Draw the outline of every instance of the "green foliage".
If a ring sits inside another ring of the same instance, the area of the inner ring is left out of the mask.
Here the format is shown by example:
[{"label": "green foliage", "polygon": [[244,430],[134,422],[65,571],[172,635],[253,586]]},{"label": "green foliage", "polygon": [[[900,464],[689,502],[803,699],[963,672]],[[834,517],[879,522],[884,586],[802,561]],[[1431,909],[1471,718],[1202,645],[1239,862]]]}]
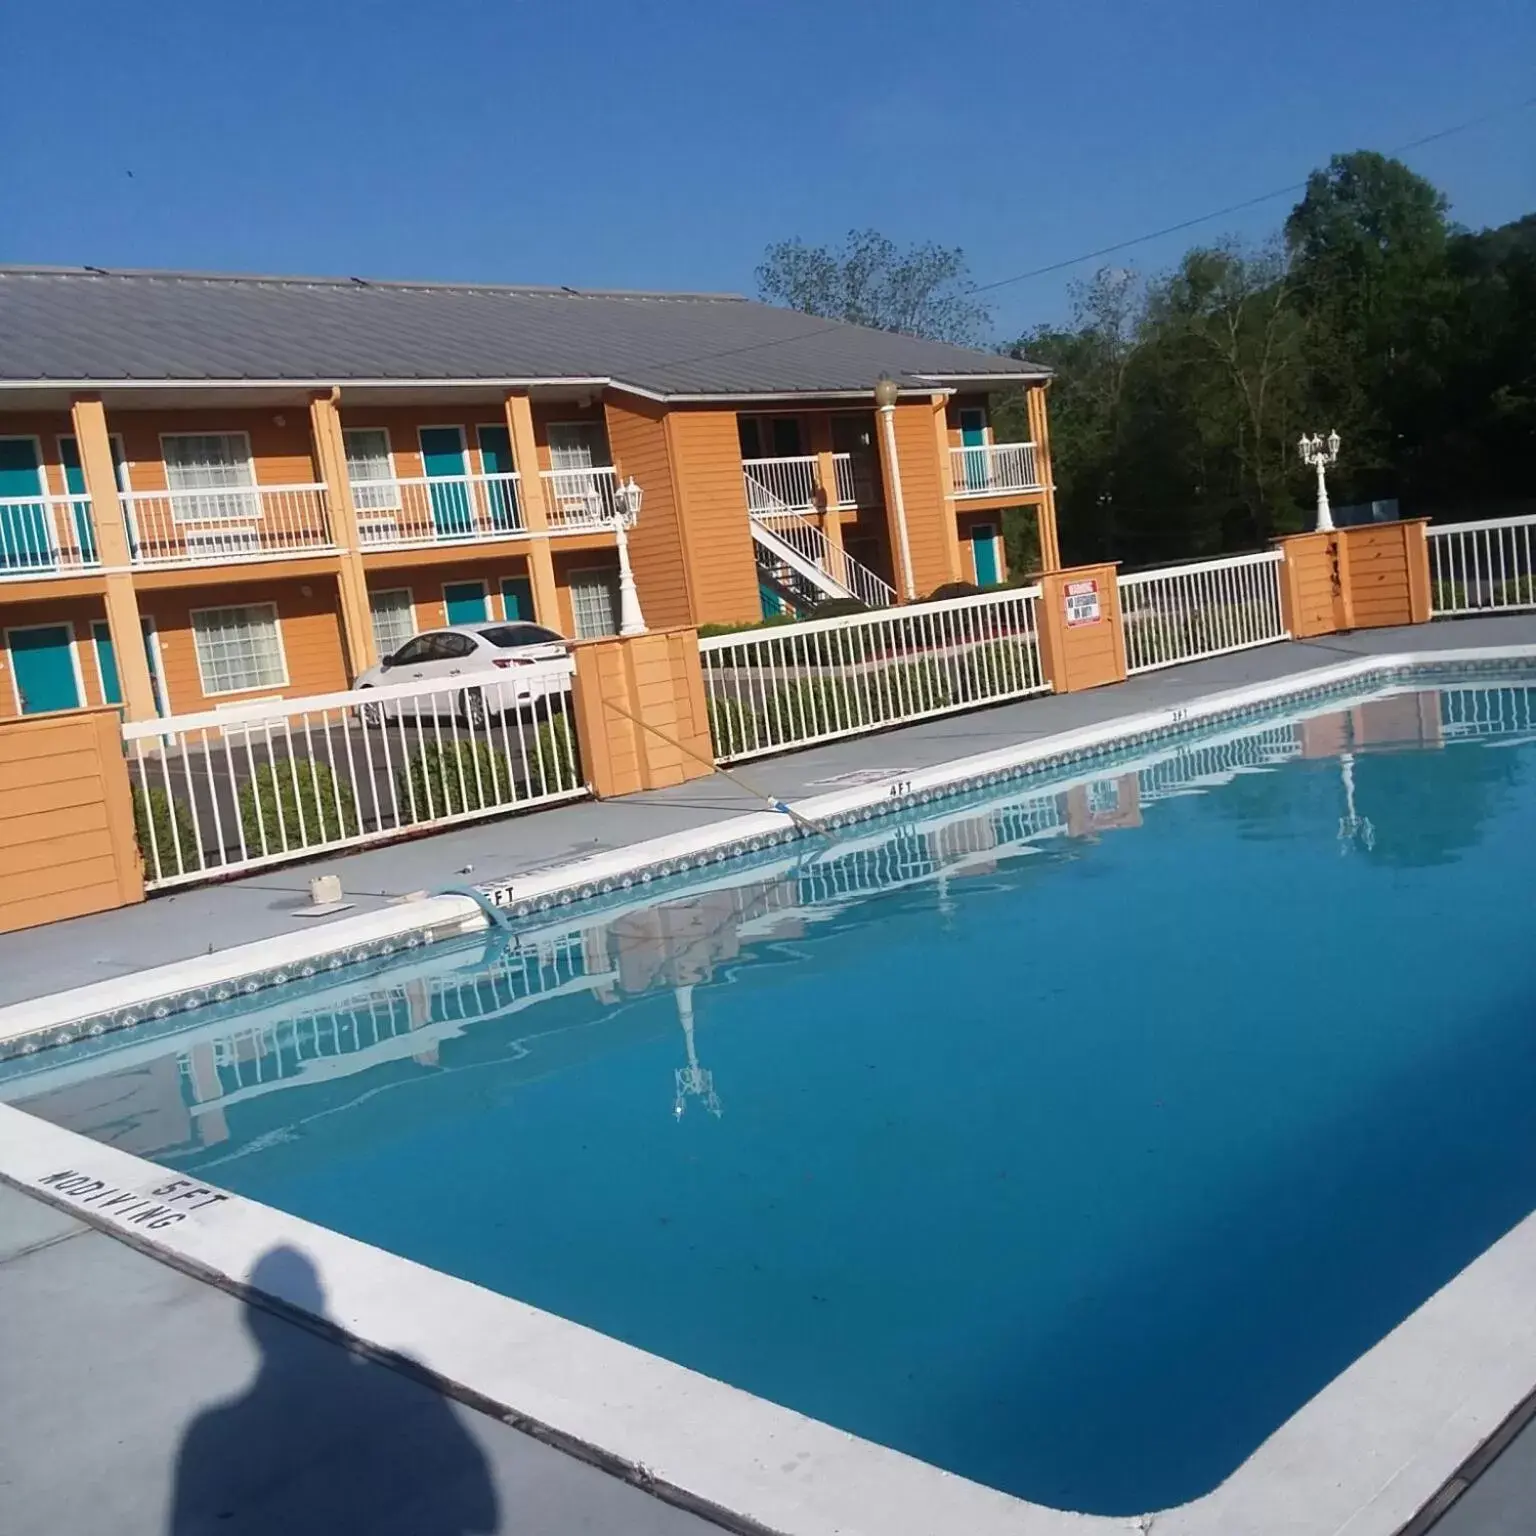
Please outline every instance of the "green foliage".
[{"label": "green foliage", "polygon": [[747,623],[739,624],[707,624],[698,626],[697,635],[701,639],[742,633],[799,622],[797,616],[791,613],[780,613]]},{"label": "green foliage", "polygon": [[578,788],[582,782],[577,740],[568,718],[563,714],[556,714],[538,726],[528,750],[531,789],[532,793],[548,793]]},{"label": "green foliage", "polygon": [[731,756],[754,750],[763,745],[766,739],[763,716],[746,700],[735,698],[718,698],[711,696],[707,704],[711,736],[716,756]]},{"label": "green foliage", "polygon": [[978,595],[982,589],[975,584],[967,581],[946,582],[934,590],[923,600],[927,602],[938,602]]},{"label": "green foliage", "polygon": [[841,248],[810,246],[798,239],[770,245],[756,274],[761,297],[807,313],[881,329],[961,344],[982,345],[991,318],[986,304],[976,299],[963,250],[924,242],[902,250],[875,229],[850,231]]},{"label": "green foliage", "polygon": [[203,859],[190,813],[180,801],[172,798],[162,786],[133,784],[133,810],[135,835],[148,879],[165,878],[202,869]]},{"label": "green foliage", "polygon": [[246,844],[250,853],[288,851],[332,842],[360,830],[352,787],[337,778],[327,763],[312,759],[263,764],[241,788],[237,802]]},{"label": "green foliage", "polygon": [[497,742],[474,738],[421,747],[397,772],[397,792],[402,820],[425,821],[517,803],[520,799],[576,788],[580,782],[574,733],[564,715],[557,715],[523,737],[528,766],[524,784],[515,727],[509,723],[506,736],[510,754]]},{"label": "green foliage", "polygon": [[975,647],[967,653],[961,664],[961,698],[968,700],[978,700],[1015,694],[1036,682],[1040,669],[1033,664],[1033,647],[1023,640],[999,640]]},{"label": "green foliage", "polygon": [[857,598],[847,597],[843,598],[825,598],[815,604],[807,617],[813,619],[822,619],[863,615],[870,611],[867,605]]}]

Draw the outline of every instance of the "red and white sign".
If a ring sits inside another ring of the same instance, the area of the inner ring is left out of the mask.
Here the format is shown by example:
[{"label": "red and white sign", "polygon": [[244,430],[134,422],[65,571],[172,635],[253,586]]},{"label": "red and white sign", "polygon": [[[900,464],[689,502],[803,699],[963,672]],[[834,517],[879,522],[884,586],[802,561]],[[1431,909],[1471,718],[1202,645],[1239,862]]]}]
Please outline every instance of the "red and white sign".
[{"label": "red and white sign", "polygon": [[1099,623],[1101,616],[1098,579],[1084,579],[1066,583],[1064,587],[1065,623],[1070,627]]}]

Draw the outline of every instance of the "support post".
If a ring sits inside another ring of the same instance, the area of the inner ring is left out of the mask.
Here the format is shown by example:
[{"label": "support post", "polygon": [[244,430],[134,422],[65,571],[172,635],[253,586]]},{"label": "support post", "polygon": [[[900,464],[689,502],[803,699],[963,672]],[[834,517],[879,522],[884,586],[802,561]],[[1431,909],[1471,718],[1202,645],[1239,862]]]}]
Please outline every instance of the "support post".
[{"label": "support post", "polygon": [[1037,620],[1042,667],[1055,693],[1071,692],[1122,681],[1127,677],[1125,641],[1119,601],[1116,564],[1104,563],[1045,573],[1042,578]]},{"label": "support post", "polygon": [[523,524],[528,533],[527,555],[536,621],[559,631],[562,625],[550,543],[548,518],[529,397],[526,393],[510,393],[505,399],[505,413],[515,466],[519,475],[518,492]]},{"label": "support post", "polygon": [[153,719],[157,713],[139,609],[131,569],[131,543],[117,481],[104,407],[98,398],[82,398],[72,404],[71,417],[104,574],[106,617],[117,663],[125,716],[130,721]]},{"label": "support post", "polygon": [[814,418],[812,423],[813,441],[817,459],[817,476],[822,498],[821,508],[823,531],[830,547],[830,557],[833,567],[831,574],[844,585],[848,585],[836,473],[836,463],[829,419],[824,414]]},{"label": "support post", "polygon": [[895,426],[895,403],[893,399],[877,405],[881,423],[882,461],[885,480],[888,507],[894,518],[896,536],[896,556],[898,588],[906,602],[914,602],[917,596],[910,546]]},{"label": "support post", "polygon": [[309,407],[312,440],[320,476],[325,486],[333,539],[339,551],[338,584],[344,642],[352,680],[378,660],[356,511],[351,491],[340,414],[340,389],[312,394]]},{"label": "support post", "polygon": [[1061,569],[1061,560],[1056,513],[1055,492],[1050,447],[1045,385],[1031,386],[1026,393],[1027,419],[1035,451],[1036,469],[1042,488],[1041,499],[1038,505],[1038,523],[1042,569],[1045,573]]}]

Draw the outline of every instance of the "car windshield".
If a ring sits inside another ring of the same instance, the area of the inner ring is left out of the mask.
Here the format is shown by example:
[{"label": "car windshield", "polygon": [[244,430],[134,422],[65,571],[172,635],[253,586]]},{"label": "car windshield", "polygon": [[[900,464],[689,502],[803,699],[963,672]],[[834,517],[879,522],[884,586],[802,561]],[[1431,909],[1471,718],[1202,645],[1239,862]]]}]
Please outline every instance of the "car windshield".
[{"label": "car windshield", "polygon": [[499,648],[508,649],[538,644],[563,642],[564,637],[549,629],[533,624],[522,623],[504,625],[479,630],[482,639]]}]

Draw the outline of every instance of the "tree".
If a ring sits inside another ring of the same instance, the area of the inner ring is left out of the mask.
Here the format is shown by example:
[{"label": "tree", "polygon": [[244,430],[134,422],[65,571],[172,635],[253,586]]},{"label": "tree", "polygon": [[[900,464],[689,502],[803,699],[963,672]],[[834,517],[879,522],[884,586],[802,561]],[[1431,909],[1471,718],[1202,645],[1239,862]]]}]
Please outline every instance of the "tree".
[{"label": "tree", "polygon": [[756,273],[760,297],[811,314],[895,332],[966,345],[982,345],[991,320],[987,306],[975,297],[963,251],[926,242],[902,250],[880,232],[870,229],[850,231],[841,248],[808,245],[798,238],[769,246]]}]

